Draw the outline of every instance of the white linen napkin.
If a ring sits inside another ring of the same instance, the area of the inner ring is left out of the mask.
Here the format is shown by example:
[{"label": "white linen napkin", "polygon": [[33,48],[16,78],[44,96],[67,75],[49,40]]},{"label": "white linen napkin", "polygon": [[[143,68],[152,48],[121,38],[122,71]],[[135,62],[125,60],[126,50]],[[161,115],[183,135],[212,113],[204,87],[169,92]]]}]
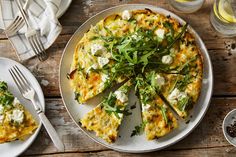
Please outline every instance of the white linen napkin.
[{"label": "white linen napkin", "polygon": [[[41,40],[44,45],[45,49],[49,48],[56,39],[60,33],[62,29],[62,28],[58,20],[56,15],[59,9],[60,4],[62,0],[22,0],[22,6],[25,5],[25,10],[27,14],[29,17],[29,21],[32,27],[39,31],[41,38]],[[35,56],[35,54],[32,50],[28,42],[25,37],[26,28],[25,24],[16,34],[9,36],[9,39],[16,51],[16,53],[20,60],[23,61]],[[20,15],[19,11],[15,3],[15,0],[0,0],[0,28],[4,29],[5,28],[12,22],[17,15]]]}]

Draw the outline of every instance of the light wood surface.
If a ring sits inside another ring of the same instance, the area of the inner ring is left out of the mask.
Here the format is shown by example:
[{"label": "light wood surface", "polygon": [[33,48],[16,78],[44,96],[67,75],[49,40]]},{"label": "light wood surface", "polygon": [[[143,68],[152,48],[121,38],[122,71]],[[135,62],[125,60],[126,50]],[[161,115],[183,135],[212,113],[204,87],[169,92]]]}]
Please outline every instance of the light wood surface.
[{"label": "light wood surface", "polygon": [[[46,98],[46,114],[56,129],[65,144],[66,149],[66,153],[58,153],[49,138],[45,130],[43,128],[36,140],[32,145],[22,156],[53,156],[57,157],[82,156],[107,156],[111,157],[115,156],[153,156],[157,157],[161,156],[194,157],[205,157],[236,156],[236,154],[232,154],[226,153],[226,149],[232,148],[228,142],[224,139],[222,131],[222,122],[224,117],[228,112],[236,107],[236,59],[235,38],[224,38],[218,35],[211,26],[209,20],[209,16],[212,6],[213,0],[206,0],[204,5],[198,12],[191,14],[184,14],[176,12],[165,0],[73,0],[69,10],[59,19],[64,29],[54,44],[47,51],[49,54],[49,59],[42,63],[35,59],[22,63],[31,70],[41,84]],[[162,7],[175,13],[187,21],[199,34],[206,45],[212,60],[214,72],[214,91],[211,105],[206,115],[200,125],[185,139],[170,147],[161,151],[143,154],[130,154],[113,151],[96,143],[86,136],[73,122],[69,116],[61,100],[58,82],[58,69],[60,60],[64,47],[77,28],[90,17],[95,14],[104,9],[121,4],[127,3],[144,3]],[[5,35],[0,34],[0,56],[17,60],[14,50]]]}]

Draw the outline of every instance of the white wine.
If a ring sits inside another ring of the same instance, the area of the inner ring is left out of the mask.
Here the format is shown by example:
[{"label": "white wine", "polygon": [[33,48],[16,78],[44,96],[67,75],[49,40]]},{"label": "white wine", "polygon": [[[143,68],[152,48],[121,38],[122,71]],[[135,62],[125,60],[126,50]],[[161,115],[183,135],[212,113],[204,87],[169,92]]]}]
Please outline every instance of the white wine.
[{"label": "white wine", "polygon": [[178,11],[186,13],[191,13],[196,11],[200,9],[202,6],[204,2],[204,0],[168,0],[168,1],[172,7],[176,9]]},{"label": "white wine", "polygon": [[220,33],[224,36],[228,36],[231,37],[236,36],[236,11],[233,6],[233,4],[234,0],[215,0],[215,2],[213,6],[210,18],[211,23],[214,28]]}]

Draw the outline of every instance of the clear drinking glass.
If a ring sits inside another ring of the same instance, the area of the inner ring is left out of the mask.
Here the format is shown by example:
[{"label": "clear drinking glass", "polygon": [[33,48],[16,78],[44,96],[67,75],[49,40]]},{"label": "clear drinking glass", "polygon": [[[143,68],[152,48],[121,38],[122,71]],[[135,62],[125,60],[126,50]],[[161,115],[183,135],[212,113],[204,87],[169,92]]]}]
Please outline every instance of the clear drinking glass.
[{"label": "clear drinking glass", "polygon": [[212,25],[221,35],[231,37],[236,36],[236,0],[215,0],[213,7],[211,12],[210,19]]},{"label": "clear drinking glass", "polygon": [[204,2],[204,0],[168,0],[169,4],[178,11],[186,13],[192,13],[200,9],[202,6]]}]

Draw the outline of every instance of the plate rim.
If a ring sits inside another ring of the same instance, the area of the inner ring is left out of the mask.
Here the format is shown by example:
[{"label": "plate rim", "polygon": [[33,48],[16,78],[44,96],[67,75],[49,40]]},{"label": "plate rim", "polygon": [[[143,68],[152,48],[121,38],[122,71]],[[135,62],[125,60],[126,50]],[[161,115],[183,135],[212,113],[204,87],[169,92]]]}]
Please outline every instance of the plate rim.
[{"label": "plate rim", "polygon": [[[30,70],[20,63],[12,59],[4,57],[0,57],[0,60],[6,60],[7,62],[11,62],[17,65],[18,64],[23,67],[25,68],[23,69],[31,74],[29,75],[32,75],[35,80],[37,85],[38,85],[40,93],[44,95],[41,87],[38,81],[35,77]],[[17,155],[20,155],[26,151],[32,144],[36,139],[38,136],[42,126],[42,122],[40,120],[39,123],[37,130],[30,136],[34,136],[33,138],[25,148],[20,151]],[[46,107],[45,102],[45,98],[43,97],[42,96],[43,104],[41,104],[42,109],[44,112]],[[28,139],[29,138],[25,139],[28,140]]]},{"label": "plate rim", "polygon": [[[56,15],[58,19],[62,17],[68,9],[70,6],[72,2],[72,0],[66,0],[66,3],[67,5],[64,10],[61,10],[61,12],[58,11],[57,15]],[[65,1],[63,0],[62,0],[61,3]],[[60,3],[60,5],[61,5],[61,4]],[[60,10],[60,9],[59,8],[59,10]]]},{"label": "plate rim", "polygon": [[[209,78],[212,80],[209,80],[210,84],[210,93],[206,107],[197,123],[186,133],[176,140],[162,147],[152,149],[144,150],[125,150],[113,147],[113,146],[104,142],[104,143],[101,142],[95,138],[89,135],[78,123],[73,117],[68,108],[64,99],[61,83],[62,78],[61,77],[61,70],[62,64],[66,51],[66,50],[69,46],[70,42],[74,39],[82,27],[91,20],[97,16],[103,13],[117,8],[137,6],[145,8],[150,8],[148,7],[164,10],[164,11],[174,15],[179,19],[175,19],[179,22],[186,22],[182,18],[174,13],[173,12],[161,7],[148,4],[138,4],[135,3],[131,4],[124,4],[111,7],[110,7],[99,12],[92,16],[80,25],[71,37],[67,43],[63,51],[59,66],[59,87],[62,100],[65,107],[70,117],[73,121],[82,131],[86,135],[91,139],[97,143],[108,148],[112,149],[116,151],[130,153],[144,153],[151,152],[164,149],[172,145],[173,145],[182,140],[190,134],[201,122],[209,108],[213,92],[214,81],[213,74],[213,68],[211,60],[211,58],[205,45],[203,41],[197,32],[189,25],[188,24],[188,29],[189,29],[193,32],[195,37],[199,40],[200,44],[197,45],[201,45],[206,53],[204,53],[207,57],[202,60],[206,59],[209,64]],[[201,91],[202,93],[202,88]]]}]

